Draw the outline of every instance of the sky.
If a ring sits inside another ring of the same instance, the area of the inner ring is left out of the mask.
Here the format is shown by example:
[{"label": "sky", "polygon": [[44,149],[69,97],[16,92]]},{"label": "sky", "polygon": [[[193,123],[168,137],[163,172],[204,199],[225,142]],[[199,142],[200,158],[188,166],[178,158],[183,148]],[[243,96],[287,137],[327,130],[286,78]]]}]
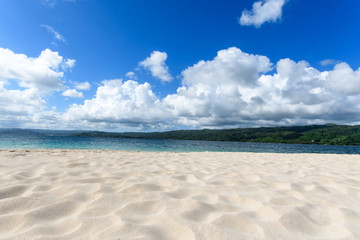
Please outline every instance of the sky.
[{"label": "sky", "polygon": [[356,0],[216,0],[173,0],[125,0],[121,1],[79,0],[0,0],[0,128],[74,129],[116,131],[160,131],[178,129],[186,129],[284,126],[335,123],[356,125],[360,122],[360,1]]}]

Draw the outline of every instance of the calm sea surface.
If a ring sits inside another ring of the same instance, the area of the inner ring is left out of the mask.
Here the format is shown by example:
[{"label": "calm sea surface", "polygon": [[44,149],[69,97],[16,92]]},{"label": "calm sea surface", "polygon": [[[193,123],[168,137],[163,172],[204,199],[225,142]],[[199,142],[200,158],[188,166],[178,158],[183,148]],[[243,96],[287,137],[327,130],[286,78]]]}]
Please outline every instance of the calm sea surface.
[{"label": "calm sea surface", "polygon": [[333,146],[311,145],[287,144],[257,143],[227,142],[201,141],[173,140],[130,139],[116,138],[80,137],[69,136],[58,134],[35,134],[13,133],[0,133],[0,149],[95,149],[137,151],[157,151],[180,152],[214,151],[225,152],[259,152],[282,153],[325,153],[348,154],[360,154],[360,146]]}]

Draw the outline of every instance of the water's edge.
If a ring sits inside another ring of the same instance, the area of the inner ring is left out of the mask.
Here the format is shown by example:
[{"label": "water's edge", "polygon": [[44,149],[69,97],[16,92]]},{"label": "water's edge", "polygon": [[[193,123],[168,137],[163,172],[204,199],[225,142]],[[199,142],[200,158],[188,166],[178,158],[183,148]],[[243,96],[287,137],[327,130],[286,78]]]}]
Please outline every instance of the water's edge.
[{"label": "water's edge", "polygon": [[9,134],[11,135],[2,134],[0,137],[0,149],[74,149],[97,150],[137,151],[162,152],[203,152],[207,151],[214,152],[242,152],[277,153],[318,153],[341,154],[360,154],[360,146],[315,145],[295,144],[267,143],[233,142],[202,141],[188,140],[170,140],[148,139],[122,138],[81,137],[67,136],[24,135]]}]

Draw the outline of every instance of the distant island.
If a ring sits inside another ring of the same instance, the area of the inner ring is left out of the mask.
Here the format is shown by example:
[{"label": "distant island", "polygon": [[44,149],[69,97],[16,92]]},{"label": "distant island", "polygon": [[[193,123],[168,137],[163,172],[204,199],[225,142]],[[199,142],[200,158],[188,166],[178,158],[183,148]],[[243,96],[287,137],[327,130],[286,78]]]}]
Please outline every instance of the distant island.
[{"label": "distant island", "polygon": [[343,125],[328,124],[324,125],[297,126],[285,127],[271,127],[249,128],[224,129],[214,130],[210,129],[196,130],[183,130],[160,132],[150,132],[146,133],[142,132],[126,132],[122,133],[95,131],[85,131],[72,133],[72,136],[126,138],[159,139],[186,140],[220,141],[245,142],[277,143],[300,144],[338,145],[360,145],[360,126],[351,126]]}]

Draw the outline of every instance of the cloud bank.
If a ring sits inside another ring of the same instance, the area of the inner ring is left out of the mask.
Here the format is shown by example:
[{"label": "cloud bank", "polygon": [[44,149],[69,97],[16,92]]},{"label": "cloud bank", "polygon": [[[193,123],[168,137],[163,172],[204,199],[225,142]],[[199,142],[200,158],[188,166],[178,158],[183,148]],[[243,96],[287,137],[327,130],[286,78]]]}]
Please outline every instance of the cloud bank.
[{"label": "cloud bank", "polygon": [[198,128],[208,127],[214,128],[250,126],[259,126],[321,124],[329,122],[354,124],[359,122],[360,116],[360,69],[354,71],[345,63],[336,64],[332,71],[320,71],[312,67],[305,61],[296,62],[290,59],[281,59],[274,65],[266,56],[244,53],[240,49],[233,47],[218,52],[213,60],[201,61],[183,70],[181,74],[182,82],[176,93],[167,95],[162,100],[154,94],[149,83],[140,84],[130,80],[125,82],[118,80],[104,81],[96,93],[96,97],[81,104],[71,106],[66,114],[68,121],[82,120],[84,124],[102,123],[102,127],[114,128],[118,124],[122,126],[160,129],[177,126],[188,126]]},{"label": "cloud bank", "polygon": [[[47,49],[36,58],[30,58],[25,55],[14,53],[7,49],[0,49],[0,117],[1,126],[17,123],[23,127],[32,126],[54,128],[117,130],[151,129],[196,128],[217,128],[288,125],[321,124],[329,122],[343,124],[360,124],[360,68],[354,70],[345,62],[338,63],[329,71],[321,71],[313,67],[306,61],[296,61],[286,58],[274,63],[266,56],[246,53],[235,47],[220,50],[213,59],[200,61],[180,72],[181,82],[176,92],[161,98],[156,95],[148,82],[140,83],[134,80],[117,79],[102,81],[93,97],[77,104],[71,104],[64,113],[54,110],[46,110],[47,102],[43,95],[64,89],[63,77],[65,66],[71,65],[71,61],[64,59],[57,53]],[[85,83],[76,84],[74,89],[68,88],[62,95],[70,97],[83,97],[82,93],[75,89],[85,90],[89,85]],[[8,87],[11,81],[15,81],[24,89],[12,90]]]},{"label": "cloud bank", "polygon": [[250,26],[252,25],[258,28],[259,27],[264,23],[267,22],[275,22],[281,18],[282,14],[282,9],[287,0],[262,0],[254,3],[252,7],[252,10],[244,10],[239,20],[239,23],[243,26]]}]

